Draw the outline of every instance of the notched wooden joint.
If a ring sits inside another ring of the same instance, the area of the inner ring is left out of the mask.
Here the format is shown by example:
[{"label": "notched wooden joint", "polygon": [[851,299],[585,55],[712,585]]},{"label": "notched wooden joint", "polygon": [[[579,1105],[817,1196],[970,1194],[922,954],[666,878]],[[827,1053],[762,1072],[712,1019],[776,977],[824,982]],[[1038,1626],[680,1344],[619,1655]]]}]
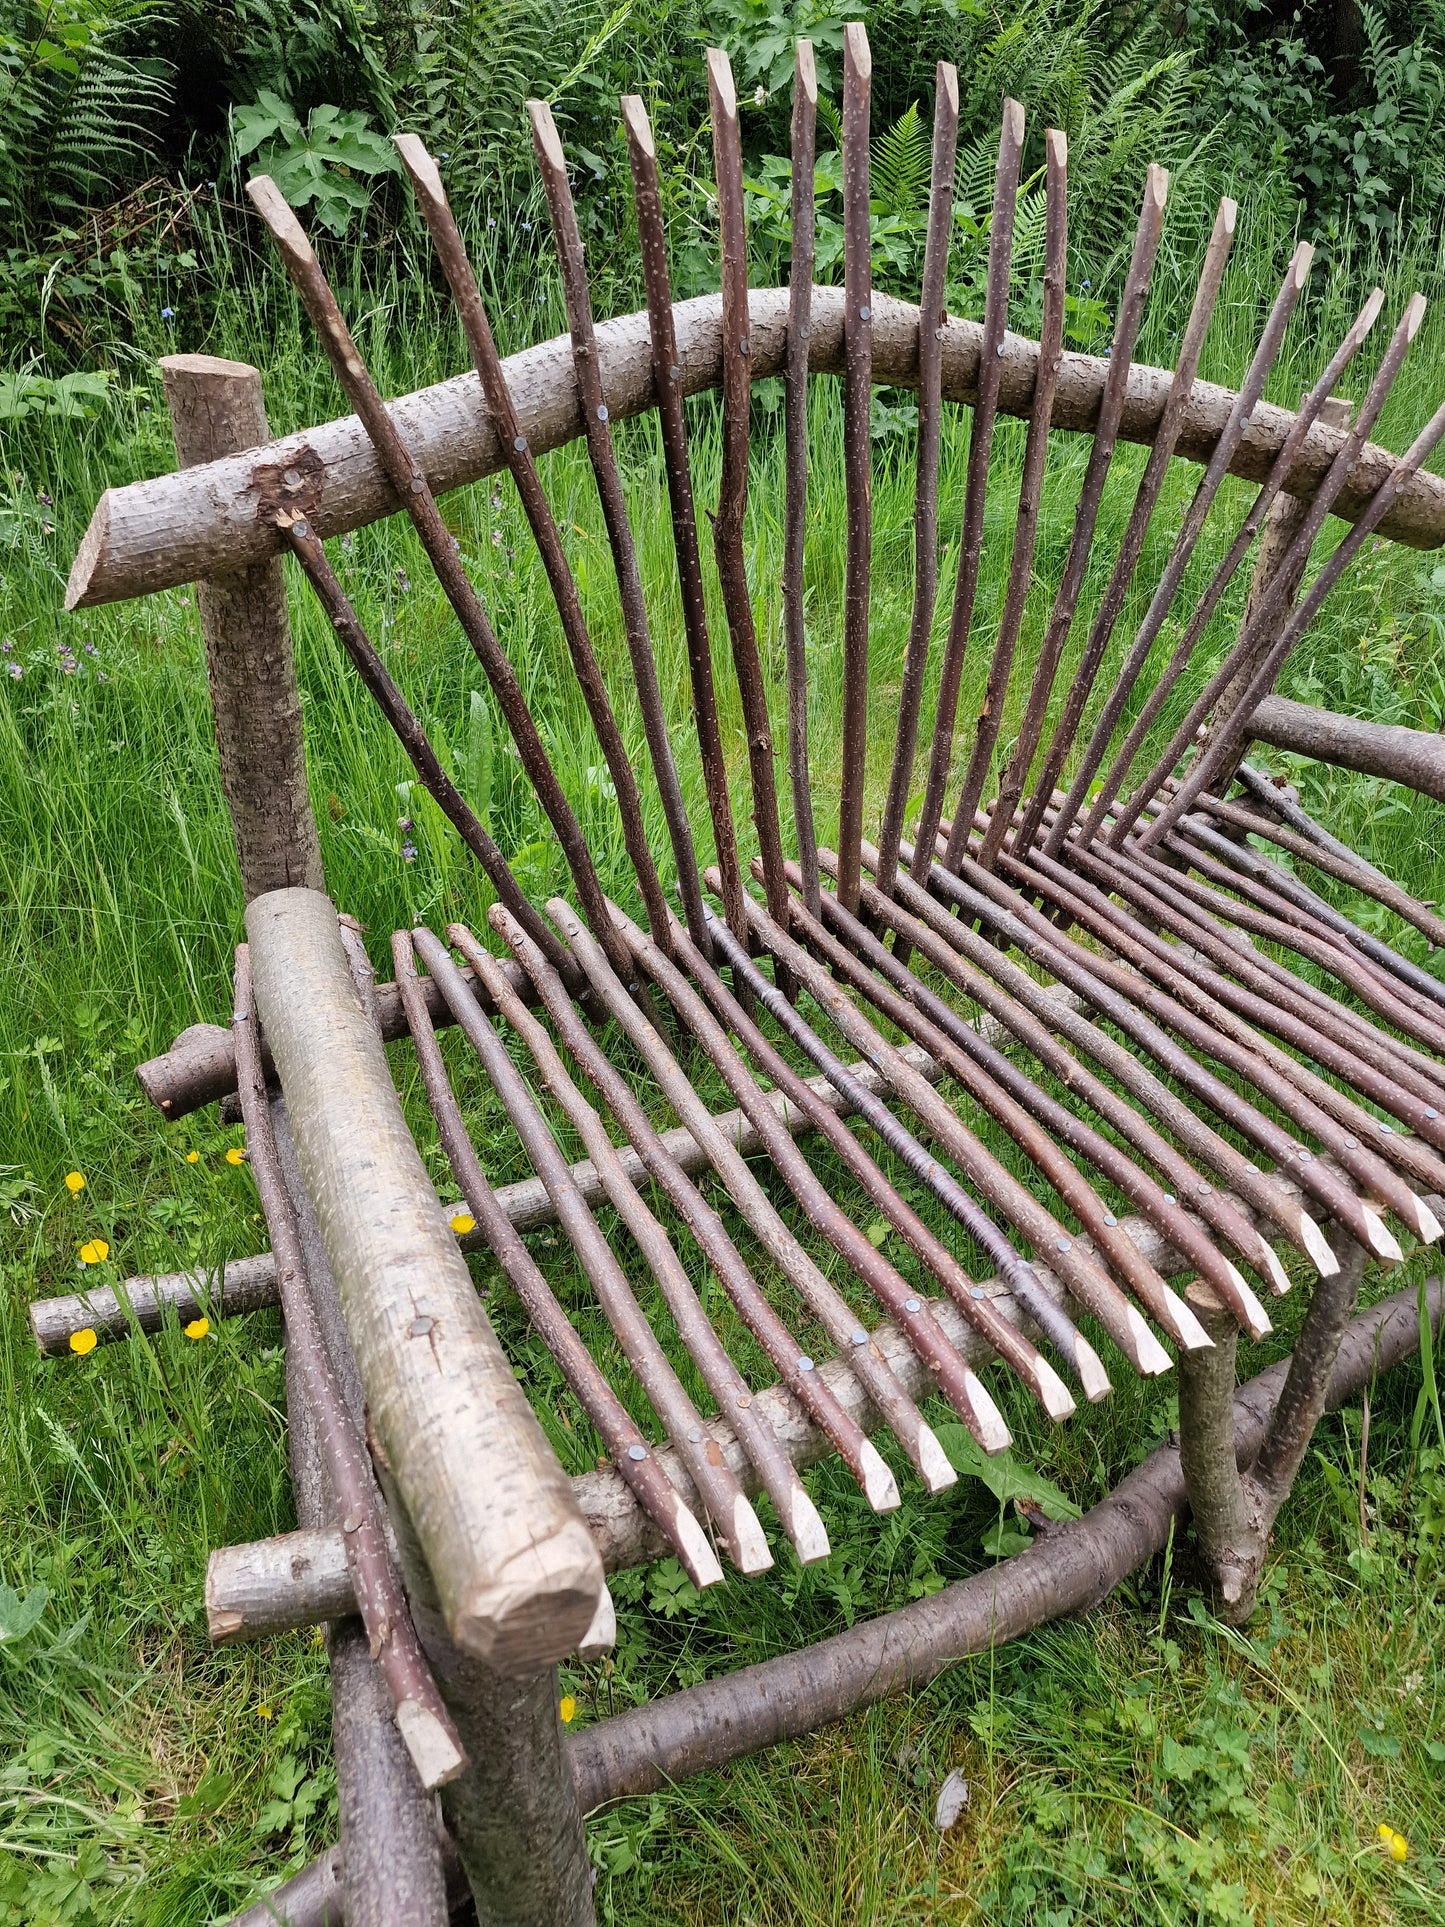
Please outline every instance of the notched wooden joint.
[{"label": "notched wooden joint", "polygon": [[290,527],[298,520],[314,513],[320,502],[325,483],[325,463],[312,447],[305,446],[284,462],[260,463],[252,470],[252,480],[257,498],[256,520],[280,528]]}]

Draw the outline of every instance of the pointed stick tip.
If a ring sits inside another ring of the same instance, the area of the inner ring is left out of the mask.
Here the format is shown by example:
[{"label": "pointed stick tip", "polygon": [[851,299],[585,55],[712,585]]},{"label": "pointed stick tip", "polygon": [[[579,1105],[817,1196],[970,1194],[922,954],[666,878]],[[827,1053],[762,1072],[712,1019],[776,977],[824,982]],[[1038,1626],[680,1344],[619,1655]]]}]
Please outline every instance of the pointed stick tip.
[{"label": "pointed stick tip", "polygon": [[526,104],[536,150],[543,165],[565,172],[565,159],[554,117],[549,103],[532,97]]},{"label": "pointed stick tip", "polygon": [[1150,162],[1148,169],[1146,183],[1146,199],[1150,200],[1158,209],[1162,210],[1167,200],[1170,178],[1169,171],[1157,163]]},{"label": "pointed stick tip", "polygon": [[1217,217],[1219,231],[1225,235],[1234,236],[1238,215],[1238,203],[1226,195],[1221,198]]},{"label": "pointed stick tip", "polygon": [[714,98],[714,110],[735,121],[737,113],[737,100],[734,79],[728,54],[722,48],[710,47],[706,53],[706,57],[710,89]]},{"label": "pointed stick tip", "polygon": [[1062,171],[1067,168],[1068,156],[1068,140],[1066,132],[1060,129],[1047,129],[1045,137],[1045,141],[1048,160],[1056,168]]},{"label": "pointed stick tip", "polygon": [[959,92],[957,68],[952,62],[939,61],[936,71],[936,88],[938,93],[943,96],[950,111],[955,115],[959,112]]},{"label": "pointed stick tip", "polygon": [[795,78],[810,105],[816,106],[818,94],[815,50],[812,41],[800,38],[795,44]]},{"label": "pointed stick tip", "polygon": [[1383,287],[1375,286],[1369,295],[1356,324],[1357,329],[1363,334],[1372,328],[1382,309],[1385,297]]},{"label": "pointed stick tip", "polygon": [[623,95],[620,102],[622,119],[629,142],[651,159],[655,159],[655,145],[645,104],[639,95]]},{"label": "pointed stick tip", "polygon": [[871,80],[871,50],[865,26],[861,20],[847,22],[844,29],[845,51],[845,69],[850,66],[859,81]]},{"label": "pointed stick tip", "polygon": [[1423,322],[1428,304],[1423,294],[1417,291],[1410,297],[1403,319],[1406,341],[1413,341]]},{"label": "pointed stick tip", "polygon": [[251,177],[246,184],[246,192],[273,236],[283,248],[304,258],[312,252],[304,230],[291,207],[271,177],[262,173]]},{"label": "pointed stick tip", "polygon": [[1002,136],[1015,145],[1021,146],[1025,137],[1026,117],[1024,106],[1015,99],[1006,97],[1002,104]]},{"label": "pointed stick tip", "polygon": [[433,200],[440,201],[446,199],[437,164],[418,135],[408,132],[393,134],[392,139],[415,190]]}]

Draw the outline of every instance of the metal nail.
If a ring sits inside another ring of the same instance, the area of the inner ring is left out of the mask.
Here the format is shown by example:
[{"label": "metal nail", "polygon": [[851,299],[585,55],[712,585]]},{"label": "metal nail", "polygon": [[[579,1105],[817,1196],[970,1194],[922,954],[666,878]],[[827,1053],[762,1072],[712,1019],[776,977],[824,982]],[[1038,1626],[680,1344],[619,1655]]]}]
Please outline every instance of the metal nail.
[{"label": "metal nail", "polygon": [[912,1314],[918,1313],[921,1309],[921,1301],[915,1297],[910,1297],[905,1301],[904,1308],[907,1313]]},{"label": "metal nail", "polygon": [[599,404],[596,411],[596,417],[599,422],[606,422],[609,418],[609,412],[606,404]]},{"label": "metal nail", "polygon": [[639,1444],[635,1444],[628,1448],[628,1458],[634,1462],[641,1462],[646,1458],[647,1454],[646,1448]]},{"label": "metal nail", "polygon": [[520,434],[514,438],[513,446],[515,451],[519,453],[526,452],[528,446],[526,437]]}]

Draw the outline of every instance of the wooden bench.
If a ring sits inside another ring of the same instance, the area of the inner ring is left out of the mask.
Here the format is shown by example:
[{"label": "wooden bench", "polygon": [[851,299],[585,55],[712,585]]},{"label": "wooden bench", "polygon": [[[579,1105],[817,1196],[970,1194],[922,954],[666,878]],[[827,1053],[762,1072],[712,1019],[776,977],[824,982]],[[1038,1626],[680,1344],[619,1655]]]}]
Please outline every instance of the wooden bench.
[{"label": "wooden bench", "polygon": [[[187,1310],[284,1309],[297,1533],[213,1556],[206,1600],[217,1639],[330,1621],[342,1844],[246,1919],[440,1922],[469,1887],[485,1921],[571,1923],[593,1918],[583,1813],[809,1729],[1103,1594],[1162,1544],[1187,1503],[1218,1610],[1249,1615],[1270,1530],[1322,1412],[1419,1343],[1414,1290],[1354,1315],[1363,1270],[1439,1237],[1445,1178],[1445,986],[1307,884],[1309,865],[1440,943],[1445,924],[1254,775],[1227,801],[1261,704],[1342,571],[1372,534],[1426,547],[1445,539],[1445,487],[1421,466],[1445,428],[1443,408],[1398,458],[1367,439],[1424,313],[1410,300],[1356,409],[1334,395],[1380,312],[1373,296],[1295,413],[1261,398],[1311,263],[1296,249],[1237,393],[1195,378],[1237,217],[1222,201],[1173,371],[1135,361],[1168,189],[1151,167],[1108,356],[1064,352],[1067,142],[1045,135],[1047,222],[1041,340],[1008,332],[1010,256],[1026,124],[1005,102],[982,319],[944,314],[958,112],[956,76],[939,67],[924,280],[917,306],[873,292],[869,251],[869,50],[853,24],[843,54],[844,284],[813,286],[814,63],[797,47],[791,286],[749,291],[737,103],[725,56],[709,54],[722,292],[673,306],[653,145],[641,101],[624,100],[647,309],[595,324],[561,142],[545,105],[530,111],[567,297],[569,335],[501,361],[437,169],[415,136],[397,142],[464,329],[476,372],[385,406],[298,221],[269,180],[250,187],[355,416],[272,442],[254,369],[192,356],[164,363],[182,468],[103,496],[71,574],[71,607],[198,581],[225,785],[248,902],[231,1025],[196,1027],[139,1074],[164,1115],[238,1104],[272,1243],[269,1257],[33,1308],[37,1340],[57,1354],[82,1323],[117,1337]],[[805,1563],[828,1555],[828,1526],[798,1470],[837,1453],[876,1512],[898,1506],[901,1476],[937,1493],[957,1477],[924,1410],[938,1396],[989,1454],[1010,1443],[997,1389],[1010,1373],[1053,1421],[1108,1395],[1115,1377],[1179,1370],[1180,1437],[1077,1525],[1053,1528],[1003,1566],[828,1641],[563,1736],[556,1663],[607,1648],[615,1623],[604,1575],[670,1551],[699,1588],[763,1572],[784,1540]],[[297,562],[355,670],[491,887],[490,930],[396,931],[386,981],[328,897],[310,804],[280,560]],[[492,691],[572,878],[570,896],[535,905],[455,783],[333,571],[326,539],[393,513],[408,516]],[[436,504],[441,493],[506,469],[519,492],[609,777],[636,890],[632,917],[611,900],[504,646]],[[873,385],[917,390],[916,580],[887,797],[874,841],[865,836]],[[819,820],[809,753],[804,576],[810,377],[842,376],[847,503],[841,787]],[[688,820],[613,439],[614,423],[655,409],[663,449],[706,825]],[[783,626],[790,842],[743,545],[754,381],[786,380]],[[628,687],[601,671],[537,458],[581,438],[599,491],[627,641]],[[598,1470],[566,1478],[496,1338],[461,1251],[489,1250],[604,1448]],[[720,392],[723,473],[710,533],[746,736],[750,812],[735,819],[713,667],[684,397]],[[940,429],[945,404],[972,411],[958,556],[916,821],[910,816],[938,593]],[[436,1028],[462,1030],[535,1175],[497,1189],[470,1140]],[[525,1234],[559,1223],[642,1397],[621,1398],[572,1325]],[[989,488],[998,417],[1028,422],[1003,608],[976,608]],[[383,1045],[407,1036],[470,1226],[457,1236],[407,1129]],[[1082,646],[1072,648],[1112,462],[1124,442],[1150,449]],[[1262,532],[1250,596],[1219,668],[1161,744],[1163,710]],[[1292,1360],[1235,1391],[1237,1337],[1263,1338],[1289,1270],[1315,1278]],[[1079,434],[1088,446],[1067,555],[1056,571],[1035,548],[1048,460]],[[806,1148],[819,1139],[889,1233],[903,1270],[833,1198]],[[1145,540],[1174,460],[1202,471],[1177,533]],[[653,848],[625,727],[637,716],[667,837]],[[964,658],[992,634],[986,701],[959,738]],[[532,1087],[542,1087],[588,1153],[570,1166]],[[775,1382],[743,1377],[726,1333],[746,1331]],[[1314,541],[1332,512],[1346,531],[1305,587]],[[656,1125],[627,1066],[639,1065],[678,1123]],[[1212,572],[1195,555],[1209,516],[1231,536]],[[745,1258],[714,1202],[719,1186],[762,1258]],[[702,1265],[728,1309],[714,1326],[692,1281]],[[716,1115],[693,1088],[702,1069],[730,1095]],[[1226,475],[1259,485],[1233,525]],[[1039,650],[1020,650],[1026,606],[1041,613]],[[594,1213],[607,1206],[627,1232],[614,1251]]]}]

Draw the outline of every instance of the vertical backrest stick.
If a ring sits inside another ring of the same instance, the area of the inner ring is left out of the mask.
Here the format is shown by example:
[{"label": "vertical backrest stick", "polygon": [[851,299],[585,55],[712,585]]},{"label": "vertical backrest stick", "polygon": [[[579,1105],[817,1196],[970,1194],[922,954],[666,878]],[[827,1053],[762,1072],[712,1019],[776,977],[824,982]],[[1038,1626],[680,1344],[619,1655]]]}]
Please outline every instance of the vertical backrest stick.
[{"label": "vertical backrest stick", "polygon": [[794,811],[794,827],[806,902],[815,915],[820,909],[817,849],[809,769],[808,690],[804,596],[804,557],[807,481],[807,388],[815,235],[814,179],[816,144],[817,77],[812,42],[800,39],[796,45],[791,137],[791,242],[785,416],[785,527],[782,584],[788,701],[789,765]]},{"label": "vertical backrest stick", "polygon": [[850,22],[844,29],[843,170],[844,226],[844,452],[847,516],[843,643],[844,681],[837,890],[847,909],[856,910],[859,896],[862,817],[867,757],[868,639],[871,557],[871,433],[872,312],[869,165],[871,54],[862,22]]}]

